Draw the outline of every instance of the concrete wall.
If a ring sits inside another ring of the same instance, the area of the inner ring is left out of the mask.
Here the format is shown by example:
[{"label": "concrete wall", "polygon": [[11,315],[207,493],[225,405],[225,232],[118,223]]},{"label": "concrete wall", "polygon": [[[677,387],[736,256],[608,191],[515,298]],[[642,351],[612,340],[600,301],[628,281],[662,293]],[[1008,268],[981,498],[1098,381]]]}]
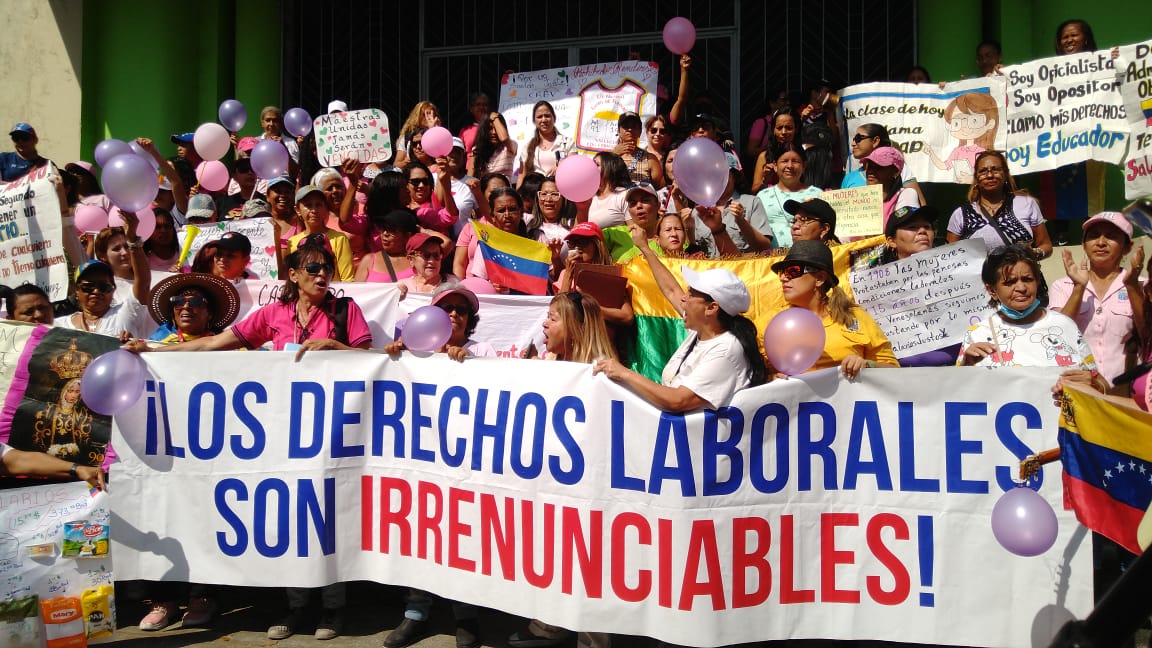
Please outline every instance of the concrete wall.
[{"label": "concrete wall", "polygon": [[[81,158],[82,83],[83,0],[4,0],[5,26],[4,37],[0,39],[0,61],[4,62],[4,91],[0,93],[0,124],[5,134],[16,121],[26,121],[35,127],[40,140],[38,149],[41,154],[63,164]],[[0,150],[13,150],[10,141],[5,137]]]}]

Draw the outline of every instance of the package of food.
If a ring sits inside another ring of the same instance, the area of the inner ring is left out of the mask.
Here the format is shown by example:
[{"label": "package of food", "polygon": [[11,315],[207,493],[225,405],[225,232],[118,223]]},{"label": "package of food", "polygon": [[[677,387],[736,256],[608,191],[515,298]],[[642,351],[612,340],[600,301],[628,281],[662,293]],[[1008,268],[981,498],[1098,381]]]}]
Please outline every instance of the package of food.
[{"label": "package of food", "polygon": [[61,552],[62,557],[80,558],[87,557],[97,557],[107,555],[109,545],[107,525],[99,524],[90,524],[86,521],[71,521],[64,524],[64,534]]},{"label": "package of food", "polygon": [[76,597],[55,597],[40,602],[45,631],[46,648],[86,648],[87,644],[82,604],[80,599]]},{"label": "package of food", "polygon": [[38,596],[34,595],[0,600],[0,645],[9,648],[39,648],[42,644],[40,630]]},{"label": "package of food", "polygon": [[115,629],[112,612],[113,604],[114,588],[110,585],[102,585],[95,588],[84,590],[81,597],[87,637],[89,640],[112,636]]}]

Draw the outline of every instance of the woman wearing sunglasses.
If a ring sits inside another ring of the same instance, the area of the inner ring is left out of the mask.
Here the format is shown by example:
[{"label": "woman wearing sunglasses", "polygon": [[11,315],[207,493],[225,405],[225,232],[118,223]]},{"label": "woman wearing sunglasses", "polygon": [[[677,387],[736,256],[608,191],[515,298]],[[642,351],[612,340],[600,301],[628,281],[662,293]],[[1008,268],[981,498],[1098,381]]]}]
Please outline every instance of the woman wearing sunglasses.
[{"label": "woman wearing sunglasses", "polygon": [[55,326],[119,337],[126,332],[133,337],[147,336],[156,328],[146,308],[151,280],[151,272],[143,247],[143,241],[136,235],[138,219],[134,213],[125,212],[121,215],[125,223],[123,230],[107,228],[96,237],[96,249],[98,258],[80,263],[74,276],[73,292],[79,312],[54,319]]},{"label": "woman wearing sunglasses", "polygon": [[[287,276],[277,300],[253,312],[242,321],[213,336],[208,336],[161,348],[155,351],[197,351],[204,350],[257,349],[270,342],[274,350],[297,350],[297,359],[309,350],[354,349],[369,349],[372,341],[371,333],[358,305],[349,298],[336,298],[329,290],[335,271],[335,258],[328,249],[308,243],[286,256]],[[124,347],[132,351],[146,351],[134,343]]]},{"label": "woman wearing sunglasses", "polygon": [[672,141],[671,126],[663,115],[656,115],[647,119],[644,126],[648,136],[648,144],[645,150],[656,158],[655,159],[662,162],[666,155]]},{"label": "woman wearing sunglasses", "polygon": [[797,241],[782,261],[773,264],[772,269],[780,278],[784,297],[791,307],[808,309],[823,320],[826,338],[824,352],[809,371],[838,366],[848,379],[855,379],[864,367],[899,367],[891,344],[879,327],[865,310],[853,302],[838,285],[838,279],[834,271],[832,251],[820,241]]},{"label": "woman wearing sunglasses", "polygon": [[[462,361],[466,357],[497,357],[497,352],[489,343],[471,339],[479,321],[479,301],[474,293],[461,285],[459,281],[452,279],[440,284],[434,292],[431,304],[443,310],[447,313],[452,324],[452,331],[447,343],[437,351],[447,353],[453,360]],[[391,355],[397,355],[407,348],[401,338],[385,346],[385,352]]]},{"label": "woman wearing sunglasses", "polygon": [[681,270],[689,289],[685,291],[672,273],[648,245],[645,232],[632,222],[630,228],[634,243],[641,251],[666,299],[683,313],[684,326],[690,333],[665,366],[659,384],[626,367],[615,359],[603,358],[595,361],[593,370],[627,386],[660,409],[671,412],[686,412],[706,408],[716,408],[726,405],[737,390],[765,383],[767,370],[758,346],[756,326],[741,314],[750,308],[751,299],[745,284],[727,269],[714,269],[697,272],[685,266]]},{"label": "woman wearing sunglasses", "polygon": [[148,304],[150,315],[161,327],[148,339],[165,344],[177,344],[220,333],[235,320],[239,312],[239,294],[232,282],[214,275],[202,273],[173,274],[153,286]]}]

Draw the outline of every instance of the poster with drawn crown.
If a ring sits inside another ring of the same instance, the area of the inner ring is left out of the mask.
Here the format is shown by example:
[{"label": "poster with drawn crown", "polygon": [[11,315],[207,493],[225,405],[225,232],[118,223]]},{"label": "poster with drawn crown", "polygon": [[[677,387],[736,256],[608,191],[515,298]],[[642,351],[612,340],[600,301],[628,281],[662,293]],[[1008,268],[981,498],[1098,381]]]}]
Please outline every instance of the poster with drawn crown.
[{"label": "poster with drawn crown", "polygon": [[[507,122],[509,134],[522,151],[535,134],[533,111],[539,102],[549,102],[555,113],[555,128],[563,136],[575,142],[575,148],[587,152],[611,150],[617,144],[617,121],[622,114],[629,112],[639,113],[642,121],[656,114],[656,91],[659,68],[655,62],[630,60],[524,72],[509,72],[501,80],[499,107]],[[641,145],[646,146],[646,133],[641,133]]]}]

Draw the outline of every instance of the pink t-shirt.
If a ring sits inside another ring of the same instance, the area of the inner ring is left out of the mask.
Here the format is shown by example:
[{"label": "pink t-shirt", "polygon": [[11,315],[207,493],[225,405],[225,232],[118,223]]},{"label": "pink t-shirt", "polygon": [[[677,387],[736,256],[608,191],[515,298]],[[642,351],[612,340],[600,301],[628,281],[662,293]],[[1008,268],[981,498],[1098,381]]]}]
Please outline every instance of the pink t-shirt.
[{"label": "pink t-shirt", "polygon": [[[255,350],[271,340],[274,350],[283,350],[286,344],[303,342],[308,339],[335,339],[335,326],[331,313],[335,300],[329,299],[321,308],[315,309],[309,322],[302,328],[296,321],[296,302],[285,304],[275,301],[259,309],[242,321],[232,326],[231,330],[246,348]],[[354,301],[349,301],[346,327],[349,346],[357,347],[372,340],[372,336],[362,312]]]},{"label": "pink t-shirt", "polygon": [[[1132,305],[1121,274],[1114,279],[1104,295],[1098,295],[1090,281],[1085,288],[1079,311],[1073,318],[1092,351],[1100,373],[1109,383],[1125,370],[1125,345],[1132,336],[1134,325]],[[1073,288],[1072,280],[1066,277],[1051,283],[1049,307],[1058,310],[1067,304]]]},{"label": "pink t-shirt", "polygon": [[[467,258],[465,278],[474,277],[472,276],[488,279],[482,254],[477,254],[478,240],[474,227],[468,226],[462,229],[456,243],[457,248],[467,248]],[[486,219],[481,218],[480,222],[489,224]]]}]

